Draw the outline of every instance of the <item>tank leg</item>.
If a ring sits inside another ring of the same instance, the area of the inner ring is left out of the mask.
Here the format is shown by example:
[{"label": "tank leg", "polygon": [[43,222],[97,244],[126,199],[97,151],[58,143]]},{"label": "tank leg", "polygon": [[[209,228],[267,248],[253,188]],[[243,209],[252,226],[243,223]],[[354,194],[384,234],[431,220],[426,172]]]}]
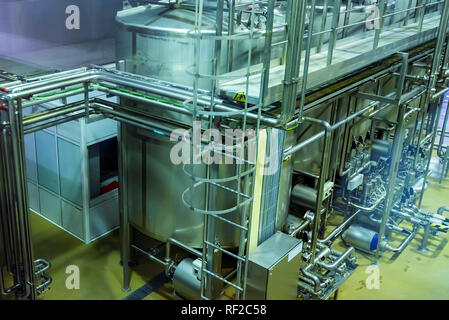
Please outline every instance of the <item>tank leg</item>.
[{"label": "tank leg", "polygon": [[119,153],[118,157],[119,163],[119,197],[120,217],[121,257],[123,269],[123,285],[122,290],[126,292],[130,290],[130,280],[131,276],[130,261],[130,253],[131,249],[130,236],[130,229],[131,229],[129,221],[127,201],[127,190],[126,183],[127,179],[126,174],[126,134],[125,129],[120,123],[119,128],[118,143],[119,141]]},{"label": "tank leg", "polygon": [[429,252],[429,249],[427,247],[429,237],[430,233],[430,224],[429,224],[424,228],[423,235],[423,236],[421,244],[418,249],[420,251],[425,253]]},{"label": "tank leg", "polygon": [[128,222],[126,220],[126,222],[122,224],[121,246],[122,254],[123,276],[123,285],[122,290],[126,292],[126,291],[130,291],[130,280],[131,276],[130,263],[130,239],[129,235],[130,227]]}]

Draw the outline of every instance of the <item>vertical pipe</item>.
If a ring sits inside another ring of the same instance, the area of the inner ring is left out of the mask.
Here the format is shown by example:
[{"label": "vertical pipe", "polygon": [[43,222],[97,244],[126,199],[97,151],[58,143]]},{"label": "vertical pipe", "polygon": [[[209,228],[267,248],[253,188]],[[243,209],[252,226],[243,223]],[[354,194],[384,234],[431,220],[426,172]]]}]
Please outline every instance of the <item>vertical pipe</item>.
[{"label": "vertical pipe", "polygon": [[284,82],[282,105],[282,110],[280,118],[280,124],[284,124],[291,119],[294,115],[296,104],[298,80],[300,68],[302,45],[304,34],[304,28],[306,13],[306,1],[302,1],[290,0],[288,3],[288,10],[289,14],[288,21],[288,45],[286,55],[286,61],[284,79],[283,84]]},{"label": "vertical pipe", "polygon": [[130,251],[131,247],[130,238],[130,230],[128,210],[127,176],[127,138],[126,125],[118,122],[118,143],[119,147],[118,151],[119,185],[119,197],[120,219],[121,253],[121,257],[123,269],[123,282],[122,291],[130,291],[130,279],[131,275],[130,264]]},{"label": "vertical pipe", "polygon": [[375,32],[373,44],[373,49],[376,49],[378,46],[380,38],[380,35],[382,31],[384,22],[384,18],[385,10],[387,3],[385,0],[380,0],[379,5],[379,9],[378,7],[379,13],[379,17],[377,17],[379,20],[379,28],[376,29]]},{"label": "vertical pipe", "polygon": [[334,0],[333,15],[332,20],[331,31],[328,48],[327,62],[327,66],[331,65],[332,64],[334,48],[335,48],[337,37],[337,29],[339,21],[340,12],[341,0]]},{"label": "vertical pipe", "polygon": [[[328,5],[328,1],[330,0],[322,0],[324,1],[323,6],[322,18],[321,19],[320,32],[324,32],[324,31],[326,27],[327,17]],[[324,33],[320,33],[318,43],[316,50],[316,53],[320,53],[321,52],[324,39]]]},{"label": "vertical pipe", "polygon": [[132,59],[133,63],[132,68],[132,72],[135,73],[137,72],[137,66],[135,61],[138,61],[136,56],[137,54],[137,36],[136,32],[132,32]]},{"label": "vertical pipe", "polygon": [[444,58],[442,66],[443,70],[443,71],[447,71],[448,69],[449,53],[449,40],[447,40],[446,43]]},{"label": "vertical pipe", "polygon": [[431,72],[429,83],[429,88],[432,89],[435,87],[437,75],[440,73],[441,65],[441,56],[447,32],[447,28],[449,20],[449,1],[444,1],[444,3],[441,15],[440,22],[437,35],[437,40],[433,57]]},{"label": "vertical pipe", "polygon": [[[439,184],[442,184],[443,181],[446,177],[448,172],[449,166],[449,149],[446,149],[443,159],[443,163],[440,175]],[[444,136],[443,132],[442,131],[442,136]]]},{"label": "vertical pipe", "polygon": [[[348,0],[345,14],[344,19],[344,24],[345,26],[349,24],[350,20],[350,16],[352,8],[352,0]],[[342,32],[342,38],[345,38],[348,32],[348,28],[344,28]]]},{"label": "vertical pipe", "polygon": [[397,175],[402,153],[401,154],[405,131],[405,121],[404,117],[406,108],[406,104],[401,104],[398,111],[397,124],[393,143],[391,160],[388,173],[388,178],[387,195],[385,201],[383,214],[382,219],[379,230],[379,240],[377,248],[377,258],[379,258],[381,253],[380,245],[385,237],[386,227],[390,214],[391,210],[393,206],[395,192],[396,182]]},{"label": "vertical pipe", "polygon": [[[205,214],[204,217],[204,242],[206,257],[206,264],[205,269],[212,272],[214,271],[215,249],[206,244],[206,241],[213,243],[215,243],[216,237],[216,219],[209,217],[209,214]],[[206,202],[205,209],[212,211],[216,210],[216,189],[209,186],[206,191]],[[211,275],[207,275],[205,279],[205,285],[203,295],[209,299],[213,299],[213,279]],[[207,166],[207,178],[212,179],[216,179],[218,175],[218,164],[212,164]]]},{"label": "vertical pipe", "polygon": [[[430,166],[430,162],[432,157],[432,153],[434,146],[438,125],[434,124],[433,131],[432,141],[430,146],[429,153],[427,161],[426,169],[424,173],[423,180],[423,184],[421,190],[420,197],[418,205],[419,209],[421,207],[423,199],[425,187]],[[430,105],[434,107],[436,116],[435,118],[438,119],[440,115],[441,111],[441,105],[438,104],[436,107],[435,100],[430,101]]]},{"label": "vertical pipe", "polygon": [[395,98],[398,104],[402,103],[401,102],[401,98],[403,90],[405,83],[405,79],[407,74],[408,68],[408,55],[409,54],[400,52],[398,53],[401,57],[402,64],[401,68],[397,86],[396,91],[396,96]]},{"label": "vertical pipe", "polygon": [[329,164],[330,155],[329,155],[331,148],[332,128],[328,122],[322,120],[318,120],[313,118],[304,117],[302,120],[318,124],[324,127],[325,134],[324,135],[324,145],[321,163],[320,177],[319,178],[317,196],[315,212],[312,234],[311,257],[311,263],[314,264],[315,263],[318,235],[321,223],[321,217],[322,205],[324,190],[324,185],[327,179]]},{"label": "vertical pipe", "polygon": [[[419,25],[418,27],[420,33],[422,31],[423,23],[424,18],[427,4],[428,0],[424,0],[422,3],[422,7],[423,6],[420,10],[419,21]],[[445,1],[445,6],[447,2],[448,1]]]},{"label": "vertical pipe", "polygon": [[[121,253],[121,258],[123,270],[123,279],[122,290],[126,292],[130,290],[130,281],[131,273],[130,266],[131,256],[130,229],[128,211],[127,179],[126,164],[127,151],[126,148],[127,143],[126,138],[126,125],[119,122],[117,122],[118,136],[117,134],[118,152],[118,170],[119,186],[118,190],[119,196],[120,230],[120,237],[121,245],[120,249]],[[117,69],[120,71],[125,71],[125,61],[122,60],[117,62]]]},{"label": "vertical pipe", "polygon": [[420,246],[419,245],[418,250],[422,251],[423,252],[428,252],[429,250],[427,247],[428,242],[430,235],[430,223],[428,223],[424,228],[423,235]]},{"label": "vertical pipe", "polygon": [[22,103],[20,98],[16,103],[11,102],[9,108],[9,113],[11,132],[11,138],[12,154],[14,161],[15,190],[17,199],[17,211],[18,233],[22,253],[23,283],[25,291],[23,292],[24,296],[30,299],[35,299],[36,295],[36,290],[34,284],[34,266],[32,252],[32,246],[30,236],[30,232],[28,216],[28,211],[29,205],[26,178],[26,172],[24,150],[24,142],[22,122]]},{"label": "vertical pipe", "polygon": [[[417,134],[418,136],[417,147],[417,151],[415,155],[414,162],[414,167],[418,166],[417,165],[419,155],[419,151],[418,153],[421,143],[423,134],[422,134],[424,127],[424,122],[425,112],[422,112],[417,115],[417,122],[415,126],[415,128],[419,125],[419,129]],[[421,119],[421,120],[418,119],[422,118]]]},{"label": "vertical pipe", "polygon": [[[239,256],[245,256],[245,261],[242,269],[242,261],[237,261],[237,284],[242,286],[242,292],[238,291],[236,294],[236,299],[245,299],[246,297],[248,267],[249,263],[248,264],[250,250],[251,238],[251,227],[253,219],[252,215],[253,211],[254,199],[251,205],[248,205],[249,211],[248,218],[246,221],[246,205],[242,209],[240,219],[240,224],[243,226],[247,225],[246,239],[244,239],[244,231],[240,230]],[[261,105],[259,102],[256,130],[256,137],[258,137],[260,132]],[[245,101],[244,109],[245,111],[243,119],[243,132],[246,132],[247,120],[247,114],[248,102]],[[251,192],[248,193],[254,198],[256,179],[256,175],[254,172],[252,179],[251,187]],[[251,10],[251,32],[254,32],[254,0],[253,1],[253,10]],[[252,54],[251,46],[248,53],[248,61],[247,68],[248,74],[250,69]],[[259,156],[259,139],[256,139],[256,153],[255,166],[257,166],[257,160]],[[238,181],[241,182],[241,176],[242,164],[237,165],[238,177]],[[249,75],[247,75],[246,82],[246,88],[245,92],[247,95],[249,88]],[[245,191],[248,186],[247,176],[245,176],[245,183],[243,187]],[[240,194],[241,190],[241,184],[238,183],[237,191]],[[240,204],[240,195],[236,198]]]},{"label": "vertical pipe", "polygon": [[260,100],[264,106],[265,104],[265,96],[268,89],[270,68],[271,64],[271,53],[273,32],[274,18],[274,14],[275,0],[269,0],[268,2],[266,28],[265,45],[264,49],[263,62],[263,68],[261,85]]},{"label": "vertical pipe", "polygon": [[[437,149],[437,152],[438,156],[442,156],[442,150],[445,138],[445,133],[447,128],[447,124],[449,120],[449,105],[447,105],[444,119],[442,127],[442,131],[440,137]],[[436,125],[438,126],[439,124],[439,118]]]},{"label": "vertical pipe", "polygon": [[381,252],[380,245],[385,237],[386,227],[394,201],[396,182],[400,162],[402,155],[402,148],[405,134],[406,122],[404,117],[406,113],[407,105],[402,103],[401,102],[401,97],[408,68],[408,54],[404,53],[400,53],[402,57],[402,65],[395,98],[398,105],[398,112],[397,121],[393,143],[391,154],[391,160],[388,171],[387,194],[384,204],[384,210],[379,230],[379,239],[376,251],[376,258],[379,259]]},{"label": "vertical pipe", "polygon": [[[240,243],[238,254],[239,256],[243,256],[244,254],[245,245],[241,245],[247,240],[247,246],[249,246],[250,240],[246,237],[249,237],[250,232],[250,228],[246,231],[241,229],[239,237]],[[240,214],[240,226],[248,226],[246,221],[251,221],[251,216],[250,212],[251,210],[251,206],[242,206]],[[242,272],[238,272],[237,277],[237,284],[240,285],[242,276],[243,276],[243,293],[237,292],[236,293],[237,300],[241,297],[245,298],[246,292],[246,278]],[[251,189],[254,185],[254,183],[250,183],[248,175],[245,175],[244,179],[243,190],[245,194],[251,194]],[[238,266],[236,270],[238,271],[241,267],[242,261],[237,261]],[[248,169],[249,165],[248,163],[243,164],[245,172]]]},{"label": "vertical pipe", "polygon": [[[228,35],[231,36],[234,34],[234,25],[235,5],[235,0],[228,0],[229,9],[228,24]],[[232,71],[233,53],[233,42],[232,40],[228,40],[227,45],[227,71],[230,72]]]},{"label": "vertical pipe", "polygon": [[409,0],[408,3],[407,10],[404,20],[404,24],[402,25],[407,26],[408,24],[408,20],[409,22],[411,8],[413,0]]},{"label": "vertical pipe", "polygon": [[81,159],[82,199],[83,224],[84,234],[84,239],[88,244],[90,241],[90,221],[89,217],[90,211],[89,212],[90,200],[90,190],[89,167],[89,159],[87,141],[87,136],[86,138],[87,130],[87,122],[86,118],[80,120],[80,141]]},{"label": "vertical pipe", "polygon": [[84,91],[84,103],[86,118],[84,119],[88,119],[89,117],[89,83],[85,82],[83,83]]},{"label": "vertical pipe", "polygon": [[[441,56],[447,32],[447,28],[449,20],[449,1],[444,1],[443,7],[440,19],[440,22],[437,35],[437,39],[432,61],[431,72],[428,85],[428,93],[426,97],[426,104],[430,102],[433,103],[436,101],[431,101],[431,96],[435,90],[435,86],[437,81],[437,77],[440,73],[441,67]],[[419,203],[419,207],[421,206],[423,198],[423,194],[426,182],[431,159],[436,137],[439,119],[441,111],[441,105],[439,104],[437,108],[440,111],[436,111],[435,117],[435,121],[433,121],[433,135],[431,147],[428,161],[426,169],[421,193]]]},{"label": "vertical pipe", "polygon": [[1,155],[4,160],[4,168],[5,191],[2,198],[2,202],[4,202],[6,210],[5,215],[8,219],[8,225],[3,226],[6,231],[11,244],[11,259],[9,267],[10,272],[13,274],[13,279],[15,284],[20,284],[20,248],[18,236],[14,230],[17,230],[17,220],[15,216],[16,211],[15,206],[13,179],[13,175],[11,167],[12,165],[10,156],[8,156],[11,152],[10,137],[9,130],[7,130],[6,123],[2,130],[2,140],[0,144],[1,148]]},{"label": "vertical pipe", "polygon": [[[217,1],[216,20],[216,33],[217,37],[218,37],[222,36],[223,32],[223,26],[224,12],[223,14],[224,8],[223,9],[224,2],[222,1]],[[215,42],[215,55],[213,58],[215,66],[214,70],[215,74],[216,75],[221,73],[221,58],[222,44],[222,40],[218,38]],[[226,65],[228,65],[229,57],[229,51],[228,54],[226,58]],[[232,43],[233,42],[228,40],[228,46],[230,41]],[[227,27],[230,28],[230,26]],[[228,32],[229,34],[229,29]]]},{"label": "vertical pipe", "polygon": [[310,61],[311,51],[311,46],[313,31],[315,11],[316,0],[311,0],[311,6],[309,20],[309,27],[307,40],[306,45],[305,53],[305,57],[303,69],[303,76],[301,86],[301,95],[299,113],[299,121],[301,121],[303,112],[307,87],[308,73]]},{"label": "vertical pipe", "polygon": [[416,0],[416,4],[414,12],[415,23],[418,23],[419,25],[419,20],[421,9],[421,5],[422,7],[423,0]]}]

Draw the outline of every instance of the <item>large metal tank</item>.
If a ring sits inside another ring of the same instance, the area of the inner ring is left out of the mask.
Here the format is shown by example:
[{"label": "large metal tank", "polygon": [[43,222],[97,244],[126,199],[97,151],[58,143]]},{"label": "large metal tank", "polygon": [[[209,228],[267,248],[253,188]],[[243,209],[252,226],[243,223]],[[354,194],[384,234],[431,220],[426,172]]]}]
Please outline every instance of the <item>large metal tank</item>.
[{"label": "large metal tank", "polygon": [[[126,143],[126,147],[127,193],[127,205],[131,224],[140,231],[160,241],[166,241],[169,237],[173,237],[179,241],[194,247],[201,247],[203,239],[203,214],[195,213],[186,207],[182,201],[182,193],[192,185],[192,181],[185,171],[190,171],[191,169],[182,165],[173,164],[170,158],[170,151],[176,142],[170,141],[170,137],[153,132],[126,125],[123,125]],[[222,246],[231,247],[238,243],[238,233],[236,228],[217,220],[216,227],[217,238]],[[227,192],[217,191],[216,211],[233,207],[236,202],[236,197]],[[186,193],[187,200],[198,208],[204,208],[205,188],[196,188],[194,201],[189,200],[190,191]],[[220,165],[218,171],[218,177],[222,178],[232,176],[236,174],[234,165]],[[238,212],[232,212],[223,217],[237,222]],[[196,174],[204,177],[205,165],[198,165]],[[236,190],[236,182],[228,182],[226,186]]]},{"label": "large metal tank", "polygon": [[[195,12],[193,7],[187,4],[179,8],[156,5],[147,5],[125,10],[118,12],[116,20],[119,26],[117,34],[117,59],[125,61],[125,67],[127,71],[192,87],[194,78],[187,73],[192,70],[195,56],[194,45],[194,39],[191,35],[195,25]],[[232,71],[247,67],[249,46],[252,46],[251,65],[262,62],[265,41],[264,37],[251,41],[247,38],[242,37],[242,39],[232,41]],[[215,39],[203,38],[201,42],[201,55],[200,74],[211,75],[213,71],[213,60],[220,56],[220,65],[223,70],[227,70],[225,61],[227,56],[228,41],[223,41],[218,56],[215,50],[216,43]],[[203,15],[202,35],[216,35],[216,10],[212,8],[206,9]],[[282,25],[285,19],[280,7],[276,12],[275,23],[276,28],[273,37],[273,43],[280,42],[285,38],[285,29]],[[272,59],[281,58],[283,54],[283,45],[274,46],[271,53]],[[235,27],[235,34],[248,34],[248,29],[243,23]],[[210,89],[210,79],[202,79],[199,86],[204,89]],[[228,23],[224,21],[223,34],[227,34]]]},{"label": "large metal tank", "polygon": [[[170,159],[170,151],[174,144],[168,137],[157,133],[122,124],[122,150],[126,156],[127,194],[126,201],[131,223],[136,229],[151,237],[165,242],[170,236],[193,247],[201,247],[203,242],[203,215],[190,210],[182,203],[182,193],[192,185],[192,179],[183,171],[183,166],[173,164]],[[125,60],[124,67],[126,71],[191,87],[194,81],[186,71],[192,66],[194,59],[194,40],[187,35],[194,27],[195,12],[188,6],[177,9],[165,6],[147,5],[118,12],[117,19],[119,29],[117,39],[117,55],[119,60]],[[232,71],[246,66],[248,48],[252,45],[252,64],[260,63],[264,47],[264,39],[252,41],[235,41],[233,48]],[[239,229],[216,219],[216,238],[222,247],[234,247],[239,245]],[[212,61],[215,57],[215,40],[203,40],[201,46],[201,74],[212,74]],[[148,112],[154,112],[162,122],[173,123],[189,124],[189,117],[176,115],[172,113],[154,109],[149,106],[132,104],[133,108],[144,109]],[[231,208],[236,204],[235,195],[217,190],[216,210]],[[203,16],[204,23],[202,28],[204,33],[215,34],[215,9],[208,9]],[[236,175],[235,165],[220,165],[218,169],[218,179]],[[195,207],[204,207],[204,189],[198,188],[195,192]],[[227,214],[223,217],[240,224],[238,211]],[[273,50],[272,58],[282,57],[282,45]],[[282,214],[275,222],[279,229],[283,226],[286,214]],[[273,42],[284,36],[282,27],[275,35]],[[199,85],[204,89],[208,89],[209,80],[204,80]],[[236,190],[236,181],[230,182],[226,186]],[[235,32],[247,32],[246,27],[240,26]],[[276,19],[285,19],[279,15]],[[222,51],[227,46],[223,43]],[[204,171],[204,167],[196,170]],[[223,26],[226,32],[227,24]]]}]

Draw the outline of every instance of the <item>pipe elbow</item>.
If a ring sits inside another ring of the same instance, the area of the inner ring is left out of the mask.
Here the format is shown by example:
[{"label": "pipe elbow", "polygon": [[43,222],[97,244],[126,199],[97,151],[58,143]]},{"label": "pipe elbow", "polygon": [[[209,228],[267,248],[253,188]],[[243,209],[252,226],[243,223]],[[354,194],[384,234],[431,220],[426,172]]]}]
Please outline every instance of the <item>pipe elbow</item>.
[{"label": "pipe elbow", "polygon": [[321,282],[319,278],[315,275],[309,271],[309,270],[312,265],[310,265],[302,269],[303,274],[307,277],[311,279],[314,283],[314,288],[316,292],[320,291],[321,289]]},{"label": "pipe elbow", "polygon": [[443,215],[443,212],[449,212],[449,206],[444,206],[440,207],[437,211],[437,214],[442,215]]}]

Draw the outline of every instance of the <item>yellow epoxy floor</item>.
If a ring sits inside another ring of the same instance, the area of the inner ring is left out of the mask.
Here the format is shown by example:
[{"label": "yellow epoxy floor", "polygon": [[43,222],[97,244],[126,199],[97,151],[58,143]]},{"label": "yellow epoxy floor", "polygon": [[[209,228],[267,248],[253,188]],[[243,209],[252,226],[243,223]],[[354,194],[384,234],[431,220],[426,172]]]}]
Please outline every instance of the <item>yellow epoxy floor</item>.
[{"label": "yellow epoxy floor", "polygon": [[[430,252],[426,254],[421,253],[418,249],[422,237],[419,233],[403,252],[392,262],[393,253],[387,253],[382,256],[379,262],[379,274],[380,278],[379,289],[368,289],[367,282],[373,271],[368,268],[371,264],[371,260],[365,255],[357,254],[359,266],[352,275],[340,288],[338,295],[338,299],[350,300],[355,299],[371,300],[378,299],[449,299],[449,244],[447,246],[448,234],[441,234],[440,238],[430,238],[429,245]],[[430,184],[424,196],[422,209],[435,213],[439,207],[449,205],[449,181],[447,180],[440,186],[436,180],[429,179]],[[341,243],[336,243],[335,248],[343,248]]]},{"label": "yellow epoxy floor", "polygon": [[[44,258],[50,261],[52,265],[49,273],[53,280],[49,290],[39,297],[39,299],[122,299],[130,293],[121,291],[122,277],[122,269],[120,265],[119,236],[116,231],[92,243],[87,245],[34,214],[31,214],[31,224],[35,258]],[[431,238],[430,253],[425,255],[417,251],[421,236],[419,234],[404,251],[393,263],[390,259],[393,254],[385,254],[380,261],[380,288],[369,290],[366,285],[367,278],[371,275],[366,272],[371,263],[369,257],[357,253],[359,266],[354,273],[340,288],[338,298],[347,300],[354,299],[449,299],[449,249],[445,235],[439,240]],[[449,204],[449,180],[441,186],[435,181],[431,179],[431,183],[425,195],[422,208],[434,212],[441,206]],[[162,271],[161,267],[145,258],[140,256],[138,267],[134,267],[131,282],[131,291],[136,290]],[[80,273],[80,290],[74,289],[70,290],[66,288],[66,280],[68,276],[65,269],[71,265],[79,266]],[[171,299],[172,285],[168,283],[145,298],[149,300],[158,299]],[[334,247],[338,249],[344,249],[343,245],[337,241]],[[228,290],[225,300],[229,298],[233,290]]]},{"label": "yellow epoxy floor", "polygon": [[[115,231],[104,237],[87,245],[35,214],[31,214],[31,226],[33,237],[35,258],[44,258],[51,262],[51,268],[48,273],[53,279],[50,289],[40,296],[39,299],[81,299],[85,300],[122,299],[132,292],[140,287],[163,271],[160,266],[144,258],[139,259],[140,264],[134,268],[131,280],[131,290],[127,292],[122,291],[122,268],[120,264],[120,249],[119,232]],[[70,274],[66,273],[67,267],[75,264],[79,269],[80,279],[80,289],[67,289],[66,281]],[[170,299],[171,286],[167,284],[158,291],[153,293],[145,299]]]}]

